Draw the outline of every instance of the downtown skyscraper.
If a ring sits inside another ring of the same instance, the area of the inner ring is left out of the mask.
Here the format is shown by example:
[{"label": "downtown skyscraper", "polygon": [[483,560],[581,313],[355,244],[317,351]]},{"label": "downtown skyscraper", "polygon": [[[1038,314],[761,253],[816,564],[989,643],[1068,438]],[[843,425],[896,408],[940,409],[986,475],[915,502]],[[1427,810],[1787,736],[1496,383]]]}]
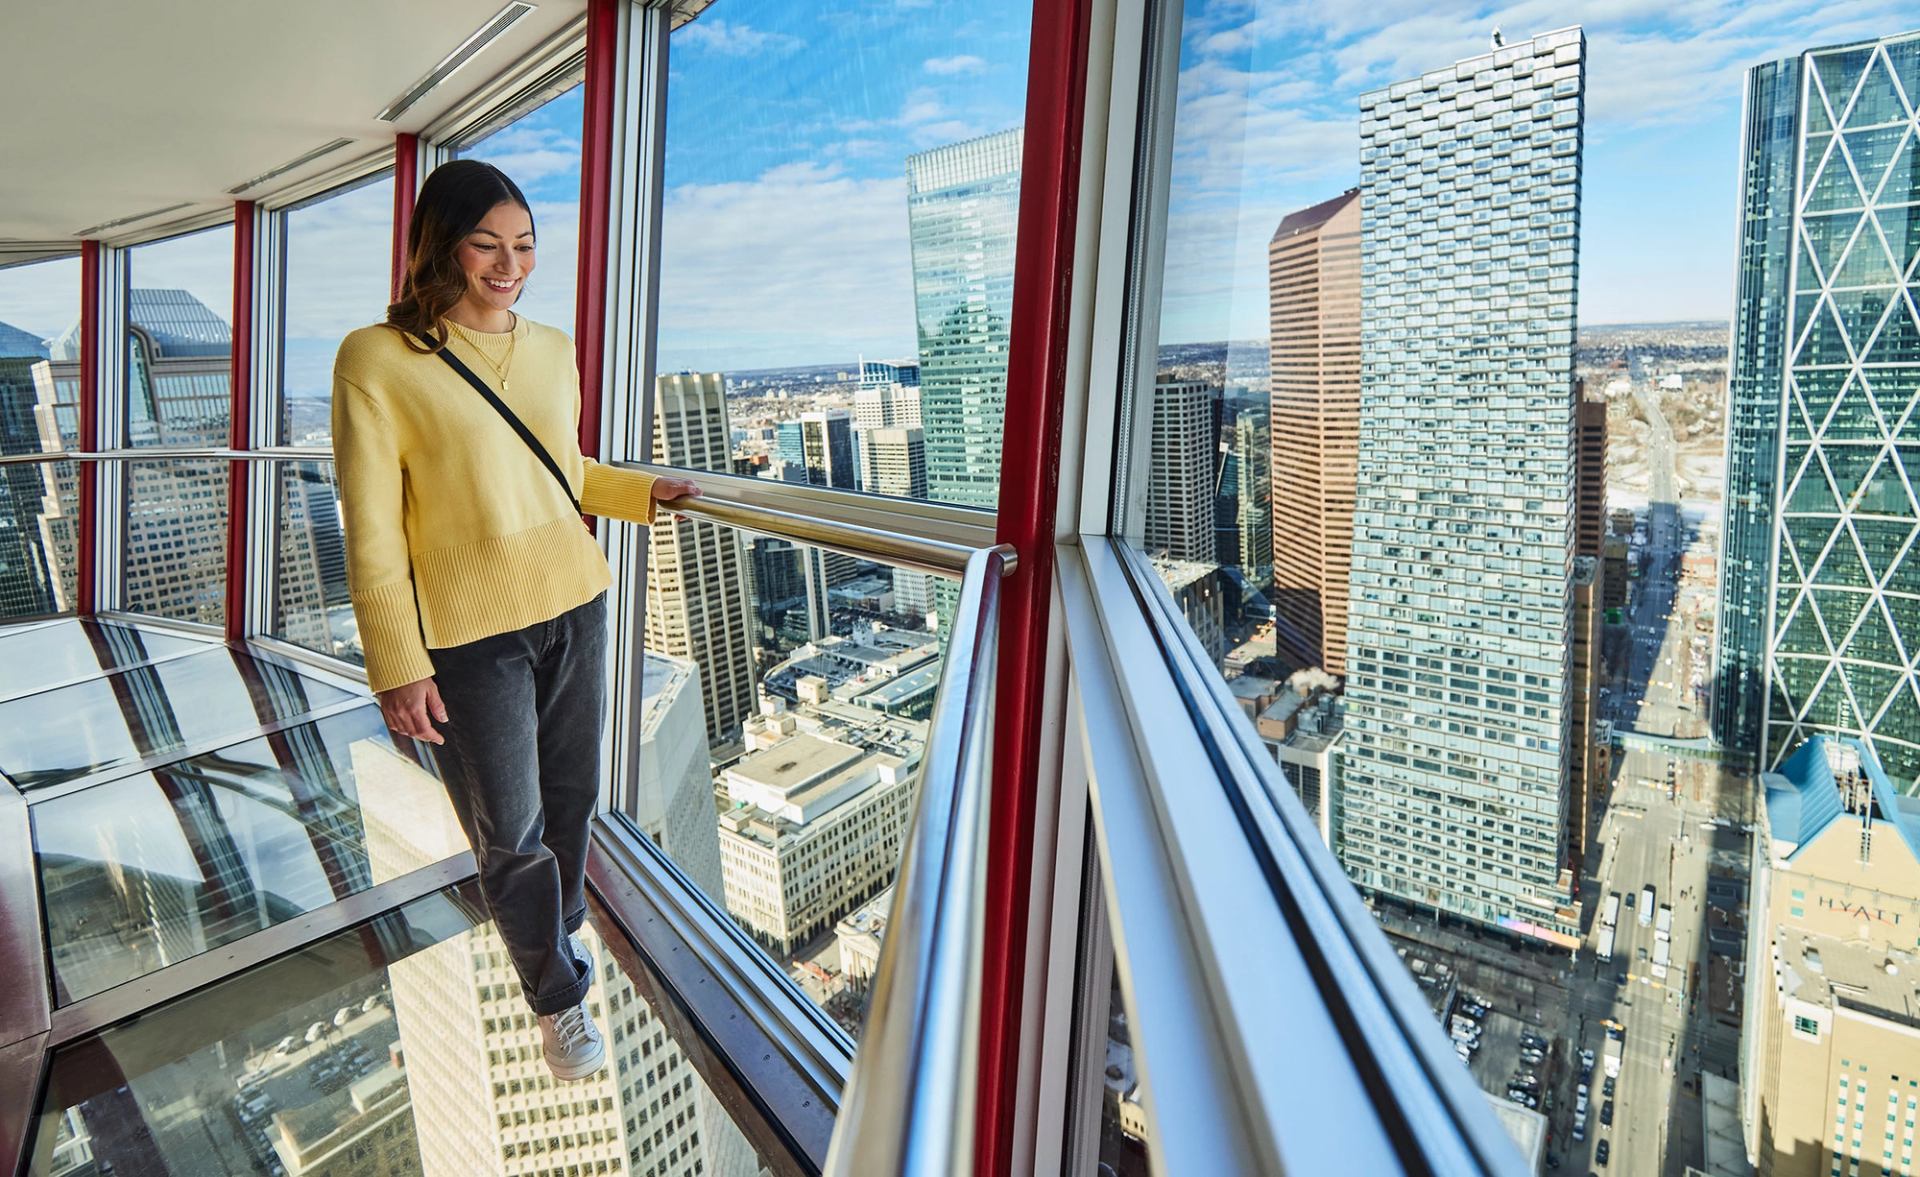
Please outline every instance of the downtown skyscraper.
[{"label": "downtown skyscraper", "polygon": [[1004,413],[1023,131],[1017,128],[908,156],[907,162],[909,218],[919,348],[921,412],[926,455],[928,496],[934,500],[991,509],[998,506],[1000,453]]},{"label": "downtown skyscraper", "polygon": [[[652,524],[646,609],[645,648],[697,664],[709,745],[723,749],[738,742],[742,725],[755,711],[755,676],[750,637],[755,631],[749,601],[750,585],[745,537],[739,531],[709,522],[662,514]],[[655,463],[724,472],[730,468],[730,435],[723,377],[718,373],[677,373],[657,377],[652,453]]]},{"label": "downtown skyscraper", "polygon": [[1573,372],[1584,95],[1585,36],[1575,27],[1511,44],[1361,97],[1361,394],[1348,660],[1348,728],[1337,844],[1349,876],[1369,891],[1572,947],[1579,927],[1562,842],[1569,801],[1570,666],[1575,497]]},{"label": "downtown skyscraper", "polygon": [[1360,256],[1361,200],[1357,188],[1282,218],[1268,246],[1270,405],[1273,479],[1271,545],[1288,556],[1273,568],[1278,653],[1287,660],[1345,674],[1360,388]]},{"label": "downtown skyscraper", "polygon": [[1920,763],[1920,565],[1911,553],[1920,521],[1913,479],[1919,475],[1920,313],[1916,309],[1917,104],[1920,100],[1920,32],[1906,35],[1813,50],[1749,70],[1743,146],[1740,251],[1730,363],[1727,508],[1713,719],[1720,742],[1771,769],[1811,736],[1822,732],[1865,739],[1900,789],[1913,793]]}]

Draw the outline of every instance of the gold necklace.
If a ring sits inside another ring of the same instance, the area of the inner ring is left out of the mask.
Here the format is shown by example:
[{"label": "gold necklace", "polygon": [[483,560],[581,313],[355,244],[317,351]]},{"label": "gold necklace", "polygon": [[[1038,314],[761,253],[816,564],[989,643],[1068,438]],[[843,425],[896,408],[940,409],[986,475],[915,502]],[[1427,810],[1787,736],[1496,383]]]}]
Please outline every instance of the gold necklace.
[{"label": "gold necklace", "polygon": [[495,372],[499,380],[502,393],[510,390],[508,376],[517,343],[518,325],[517,313],[509,312],[512,317],[507,352],[504,364],[495,364],[491,357],[475,338],[476,333],[451,319],[446,320],[460,330],[474,350]]}]

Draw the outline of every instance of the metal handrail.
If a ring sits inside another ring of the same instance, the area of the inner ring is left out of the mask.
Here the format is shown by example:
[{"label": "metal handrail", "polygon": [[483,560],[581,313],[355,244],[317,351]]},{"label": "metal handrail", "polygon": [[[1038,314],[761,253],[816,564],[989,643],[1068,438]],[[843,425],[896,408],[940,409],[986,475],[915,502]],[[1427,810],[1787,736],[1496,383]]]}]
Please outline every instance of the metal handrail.
[{"label": "metal handrail", "polygon": [[71,461],[151,461],[174,460],[278,461],[334,461],[333,451],[326,447],[284,446],[242,450],[223,447],[161,447],[157,446],[89,451],[38,451],[20,454],[0,454],[0,465],[53,463]]},{"label": "metal handrail", "polygon": [[948,646],[948,659],[934,711],[914,812],[895,886],[862,1039],[842,1101],[823,1173],[845,1177],[933,1176],[972,1171],[984,928],[989,765],[1001,580],[1007,553],[994,548],[978,550],[969,558]]},{"label": "metal handrail", "polygon": [[[953,578],[964,576],[970,558],[981,548],[901,532],[776,509],[733,499],[721,479],[698,498],[672,501],[671,510],[682,515],[861,558]],[[225,460],[232,461],[333,461],[330,448],[284,446],[244,450],[216,447],[143,447],[93,451],[46,451],[0,456],[0,465],[87,461]],[[1010,575],[1018,562],[1012,548],[1000,545],[1000,575]]]}]

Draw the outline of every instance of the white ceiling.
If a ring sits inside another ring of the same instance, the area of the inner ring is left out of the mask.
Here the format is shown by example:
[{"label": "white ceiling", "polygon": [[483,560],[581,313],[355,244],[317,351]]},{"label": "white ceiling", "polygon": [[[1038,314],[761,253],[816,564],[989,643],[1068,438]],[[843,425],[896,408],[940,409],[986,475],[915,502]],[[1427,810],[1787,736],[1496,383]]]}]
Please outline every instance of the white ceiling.
[{"label": "white ceiling", "polygon": [[[227,190],[340,137],[361,141],[244,193],[256,200],[391,143],[396,132],[417,132],[582,15],[587,0],[544,0],[393,125],[373,117],[504,7],[505,0],[149,0],[136,4],[104,4],[66,0],[9,0],[3,18],[6,66],[0,75],[0,242],[72,240],[81,229],[180,203],[194,206],[152,219],[154,227],[232,204]],[[147,221],[95,235],[137,233]]]}]

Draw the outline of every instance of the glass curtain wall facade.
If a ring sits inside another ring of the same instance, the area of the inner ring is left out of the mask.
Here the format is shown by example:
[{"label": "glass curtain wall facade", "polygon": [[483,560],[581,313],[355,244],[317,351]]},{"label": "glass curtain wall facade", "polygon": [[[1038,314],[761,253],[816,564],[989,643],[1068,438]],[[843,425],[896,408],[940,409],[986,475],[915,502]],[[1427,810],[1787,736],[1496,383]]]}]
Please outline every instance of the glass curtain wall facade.
[{"label": "glass curtain wall facade", "polygon": [[1567,793],[1574,480],[1572,377],[1586,42],[1578,29],[1547,33],[1361,97],[1362,382],[1342,814],[1336,835],[1350,876],[1370,891],[1573,947],[1579,929],[1562,852]]},{"label": "glass curtain wall facade", "polygon": [[907,159],[909,224],[912,237],[914,300],[918,324],[921,416],[925,440],[928,495],[935,500],[988,509],[998,508],[1001,423],[1005,413],[1006,376],[1023,133],[1018,128],[912,155]]},{"label": "glass curtain wall facade", "polygon": [[[1920,572],[1909,556],[1920,522],[1912,479],[1920,469],[1912,418],[1920,388],[1920,321],[1914,305],[1916,190],[1913,94],[1920,90],[1920,38],[1910,36],[1812,51],[1798,59],[1799,95],[1790,136],[1796,160],[1790,270],[1774,265],[1742,284],[1740,314],[1755,315],[1785,303],[1784,385],[1779,397],[1770,590],[1756,584],[1762,567],[1742,568],[1741,598],[1770,593],[1763,764],[1777,765],[1811,735],[1823,733],[1864,738],[1901,789],[1912,793],[1920,767],[1920,684],[1911,667],[1920,642]],[[1769,408],[1758,396],[1734,403],[1733,439],[1764,453]],[[1732,368],[1763,381],[1779,371],[1779,352],[1736,334]],[[1749,94],[1796,71],[1791,60],[1755,71]],[[1749,143],[1748,167],[1762,166],[1778,145],[1774,137]]]},{"label": "glass curtain wall facade", "polygon": [[1801,80],[1798,58],[1756,66],[1747,75],[1740,215],[1740,252],[1730,357],[1726,466],[1725,524],[1712,717],[1714,735],[1728,750],[1751,757],[1758,749],[1764,696],[1769,577],[1774,549],[1774,488],[1779,451],[1780,395],[1787,337],[1787,284],[1794,241],[1795,173]]}]

